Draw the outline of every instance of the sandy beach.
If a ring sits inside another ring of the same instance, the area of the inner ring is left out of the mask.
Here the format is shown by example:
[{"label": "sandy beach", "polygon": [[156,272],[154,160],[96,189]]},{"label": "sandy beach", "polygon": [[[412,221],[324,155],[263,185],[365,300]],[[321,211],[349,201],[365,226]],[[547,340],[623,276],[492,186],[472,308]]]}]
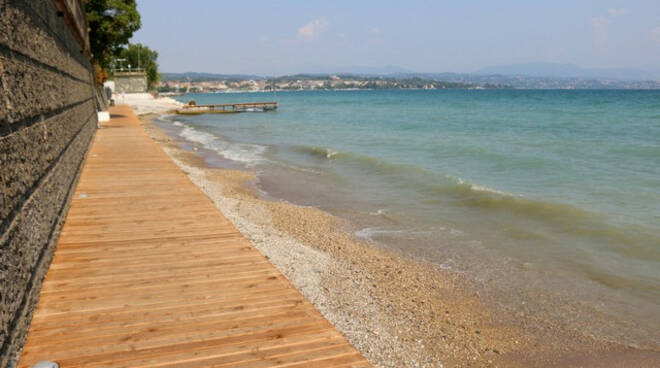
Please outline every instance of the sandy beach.
[{"label": "sandy beach", "polygon": [[187,175],[264,255],[377,367],[437,367],[441,366],[510,367],[574,365],[587,366],[654,366],[660,356],[657,351],[636,349],[594,340],[579,331],[538,319],[531,315],[512,314],[482,299],[479,288],[461,275],[406,256],[398,252],[365,242],[342,230],[345,226],[340,219],[316,208],[299,206],[281,201],[272,201],[261,199],[255,185],[257,179],[254,172],[207,167],[203,151],[183,149],[184,142],[169,135],[152,122],[158,114],[148,114],[141,117],[149,134]]}]

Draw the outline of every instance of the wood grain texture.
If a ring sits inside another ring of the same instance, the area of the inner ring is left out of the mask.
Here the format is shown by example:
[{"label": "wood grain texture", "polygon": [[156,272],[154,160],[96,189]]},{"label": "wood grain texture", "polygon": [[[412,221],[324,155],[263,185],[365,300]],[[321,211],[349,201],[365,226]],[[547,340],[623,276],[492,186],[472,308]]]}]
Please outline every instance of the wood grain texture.
[{"label": "wood grain texture", "polygon": [[43,285],[19,366],[28,367],[41,360],[58,361],[62,367],[274,367],[325,366],[368,367],[368,363],[307,299],[303,297],[265,257],[259,253],[192,183],[146,133],[129,106],[118,106],[111,109],[112,119],[97,132],[85,164],[50,268]]}]

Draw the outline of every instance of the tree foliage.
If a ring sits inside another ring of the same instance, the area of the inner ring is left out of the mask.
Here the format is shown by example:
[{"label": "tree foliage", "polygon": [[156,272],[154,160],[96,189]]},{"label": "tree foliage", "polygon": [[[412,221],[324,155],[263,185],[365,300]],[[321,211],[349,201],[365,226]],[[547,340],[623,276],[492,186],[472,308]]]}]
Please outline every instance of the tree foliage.
[{"label": "tree foliage", "polygon": [[136,0],[85,0],[85,10],[89,24],[90,30],[90,44],[92,55],[92,61],[103,69],[107,69],[109,65],[111,58],[118,55],[124,45],[128,44],[129,40],[135,31],[139,29],[141,25],[141,19],[136,7]]},{"label": "tree foliage", "polygon": [[145,70],[147,77],[148,86],[151,88],[155,82],[159,81],[158,65],[157,62],[158,55],[157,51],[149,49],[148,47],[138,43],[139,44],[129,44],[127,48],[122,48],[119,53],[119,58],[125,59],[122,66],[126,67],[129,65],[133,68],[140,68]]}]

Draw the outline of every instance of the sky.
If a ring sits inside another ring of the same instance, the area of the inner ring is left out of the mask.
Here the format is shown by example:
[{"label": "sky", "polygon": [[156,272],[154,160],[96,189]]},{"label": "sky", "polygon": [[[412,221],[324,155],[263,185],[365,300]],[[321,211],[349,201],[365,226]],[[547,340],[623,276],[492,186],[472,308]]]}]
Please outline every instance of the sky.
[{"label": "sky", "polygon": [[394,66],[417,72],[473,72],[487,66],[534,62],[555,62],[593,68],[631,68],[660,72],[660,0],[583,0],[527,0],[403,1],[371,0],[297,1],[137,0],[143,27],[133,35],[132,43],[140,42],[158,51],[160,70],[164,72],[204,72],[230,74],[278,75],[305,72],[333,72],[361,68],[381,68]]}]

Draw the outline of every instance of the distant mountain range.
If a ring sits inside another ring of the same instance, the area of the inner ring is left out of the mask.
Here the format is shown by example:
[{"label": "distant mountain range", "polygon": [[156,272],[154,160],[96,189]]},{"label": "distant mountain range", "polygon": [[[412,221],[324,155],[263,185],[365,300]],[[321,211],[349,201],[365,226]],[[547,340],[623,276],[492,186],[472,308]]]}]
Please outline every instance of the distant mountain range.
[{"label": "distant mountain range", "polygon": [[620,68],[585,68],[570,64],[564,64],[541,62],[493,66],[482,68],[473,74],[488,75],[504,75],[511,76],[515,75],[533,77],[573,78],[588,79],[598,79],[628,81],[643,81],[660,79],[656,73],[638,69]]},{"label": "distant mountain range", "polygon": [[402,74],[397,77],[405,78],[416,77],[433,80],[458,83],[463,83],[477,85],[485,85],[508,86],[518,89],[660,89],[660,81],[646,80],[629,81],[612,79],[607,79],[556,77],[551,77],[531,76],[514,74],[510,75],[498,74],[475,74],[453,73],[423,73],[414,75]]},{"label": "distant mountain range", "polygon": [[266,77],[256,75],[244,74],[222,74],[198,72],[191,72],[177,73],[165,72],[160,74],[163,81],[173,80],[182,81],[206,81],[229,80],[262,80]]},{"label": "distant mountain range", "polygon": [[369,76],[386,76],[394,74],[411,73],[415,73],[412,71],[401,67],[389,65],[384,66],[378,66],[374,67],[362,66],[349,66],[333,68],[322,68],[326,71],[321,70],[317,72],[309,73],[304,73],[307,74],[329,75],[335,74]]}]

